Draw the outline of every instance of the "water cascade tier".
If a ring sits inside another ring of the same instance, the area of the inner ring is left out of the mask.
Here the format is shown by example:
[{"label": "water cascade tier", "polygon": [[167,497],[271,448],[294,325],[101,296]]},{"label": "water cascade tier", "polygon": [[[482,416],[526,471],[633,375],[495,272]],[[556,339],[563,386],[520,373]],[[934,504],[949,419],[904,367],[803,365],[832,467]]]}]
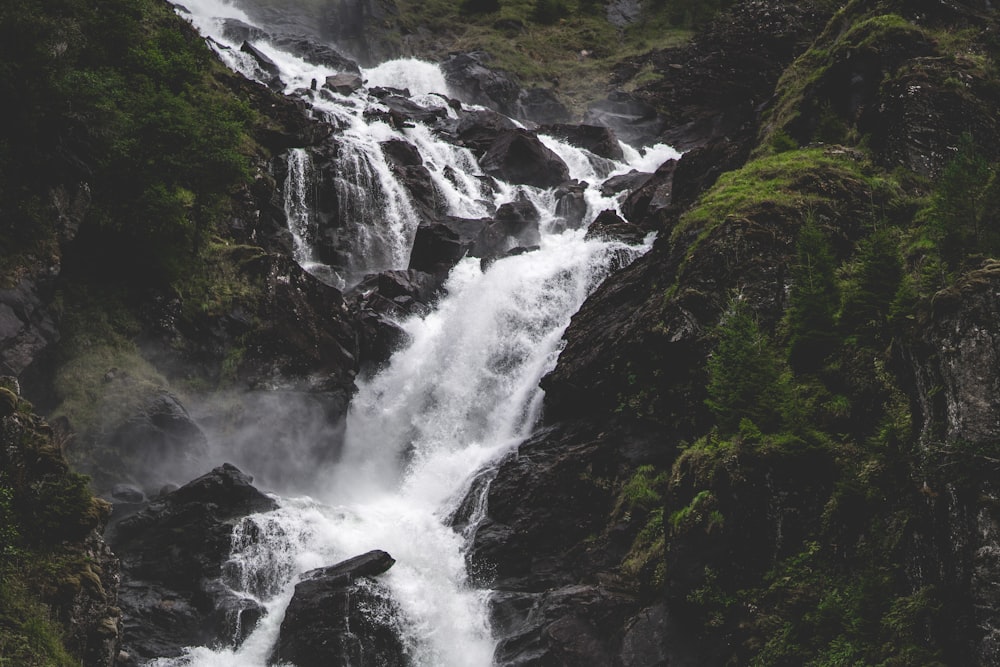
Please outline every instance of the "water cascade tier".
[{"label": "water cascade tier", "polygon": [[[223,584],[265,611],[252,630],[222,647],[185,647],[182,656],[153,660],[158,667],[272,665],[283,621],[296,587],[320,569],[369,552],[386,552],[396,562],[377,578],[379,590],[366,593],[363,611],[375,623],[392,631],[406,664],[430,667],[482,667],[492,664],[494,644],[485,609],[490,592],[470,584],[464,552],[478,517],[475,480],[529,435],[540,417],[542,394],[538,381],[556,365],[563,332],[585,299],[611,271],[645,253],[653,239],[638,243],[587,233],[587,224],[604,210],[619,211],[619,197],[601,194],[600,183],[633,170],[649,172],[677,154],[664,145],[641,152],[622,144],[611,158],[526,129],[520,123],[454,99],[437,65],[415,60],[395,60],[364,71],[329,54],[318,64],[292,52],[240,7],[211,0],[186,0],[179,13],[190,20],[229,67],[274,89],[304,99],[314,119],[333,128],[323,145],[292,149],[281,161],[283,193],[295,260],[333,288],[351,291],[373,274],[411,269],[431,275],[437,295],[426,307],[395,318],[401,342],[377,372],[362,377],[347,416],[342,453],[336,463],[319,471],[308,497],[271,489],[279,509],[249,516],[236,526]],[[543,174],[508,158],[526,145],[547,165]],[[462,531],[452,527],[457,512],[463,513]],[[441,246],[455,254],[440,262]],[[560,183],[545,182],[555,172]]]}]

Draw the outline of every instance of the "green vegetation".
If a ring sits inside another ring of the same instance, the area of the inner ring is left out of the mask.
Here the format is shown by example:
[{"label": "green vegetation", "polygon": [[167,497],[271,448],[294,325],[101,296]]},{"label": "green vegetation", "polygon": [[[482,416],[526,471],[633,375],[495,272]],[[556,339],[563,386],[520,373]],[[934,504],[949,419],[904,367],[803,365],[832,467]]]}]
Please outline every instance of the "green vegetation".
[{"label": "green vegetation", "polygon": [[400,0],[400,27],[406,35],[431,34],[434,40],[420,46],[430,56],[443,56],[452,51],[484,51],[492,57],[491,66],[515,74],[525,86],[549,88],[575,114],[582,114],[588,103],[604,97],[610,89],[612,69],[624,59],[657,48],[676,46],[689,40],[693,26],[714,15],[723,2],[700,3],[683,0],[647,3],[646,14],[639,22],[621,32],[607,21],[602,3],[587,0]]},{"label": "green vegetation", "polygon": [[254,115],[213,77],[221,68],[194,31],[175,16],[169,5],[151,0],[111,0],[98,7],[81,0],[57,1],[13,0],[0,9],[0,93],[14,114],[0,149],[0,205],[11,213],[0,239],[15,247],[41,247],[55,233],[45,208],[46,188],[73,174],[87,181],[93,199],[79,236],[91,260],[88,270],[151,283],[185,274],[228,205],[230,190],[248,178],[249,128]]},{"label": "green vegetation", "polygon": [[0,665],[72,666],[80,663],[67,648],[63,629],[56,621],[55,608],[69,601],[82,585],[101,587],[101,582],[77,544],[103,521],[109,508],[107,504],[92,497],[87,488],[87,479],[70,471],[60,451],[60,444],[50,427],[33,413],[32,406],[4,387],[0,415],[0,576]]}]

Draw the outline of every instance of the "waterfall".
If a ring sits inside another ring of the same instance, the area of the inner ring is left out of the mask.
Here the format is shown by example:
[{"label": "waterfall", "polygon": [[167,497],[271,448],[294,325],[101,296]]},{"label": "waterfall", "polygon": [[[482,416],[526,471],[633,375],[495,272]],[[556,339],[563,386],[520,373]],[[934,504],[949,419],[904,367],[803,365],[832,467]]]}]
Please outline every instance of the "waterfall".
[{"label": "waterfall", "polygon": [[[315,116],[337,127],[337,201],[348,227],[340,233],[351,264],[330,283],[346,284],[368,272],[406,267],[417,219],[410,197],[387,164],[380,145],[391,138],[403,139],[418,148],[446,213],[462,217],[486,217],[502,203],[524,196],[541,211],[541,241],[538,250],[495,260],[484,269],[477,258],[462,259],[447,278],[445,293],[432,312],[399,323],[410,339],[377,376],[362,381],[348,414],[343,456],[326,476],[327,482],[311,497],[279,497],[279,510],[245,519],[235,532],[224,584],[262,604],[268,613],[239,648],[188,647],[180,658],[154,660],[157,666],[265,666],[299,574],[375,549],[387,550],[398,562],[381,578],[400,607],[400,631],[412,664],[429,667],[482,667],[491,664],[494,645],[487,619],[488,592],[469,585],[464,556],[469,535],[452,530],[449,521],[480,472],[517,447],[538,420],[543,396],[538,381],[555,365],[570,318],[614,266],[633,260],[649,248],[585,237],[585,230],[563,230],[556,222],[554,194],[526,186],[486,185],[472,152],[439,140],[422,124],[399,128],[365,117],[364,110],[375,104],[361,91],[352,95],[306,95]],[[312,170],[306,149],[289,152],[285,210],[295,242],[295,258],[305,269],[330,278],[312,250],[317,221],[310,208]],[[394,61],[363,73],[370,81],[410,88],[414,101],[429,108],[448,108],[436,92],[447,93],[438,69],[420,61]],[[624,173],[643,161],[659,164],[676,154],[664,146],[643,155],[629,148],[626,161],[614,164],[551,138],[543,141],[566,160],[573,177],[595,184],[611,173]],[[252,77],[255,67],[224,37],[217,16],[250,20],[235,7],[212,0],[185,0],[195,26],[214,41],[224,62]],[[290,95],[330,72],[262,43],[256,45],[278,64]],[[604,208],[616,208],[619,202],[587,189],[588,219]]]}]

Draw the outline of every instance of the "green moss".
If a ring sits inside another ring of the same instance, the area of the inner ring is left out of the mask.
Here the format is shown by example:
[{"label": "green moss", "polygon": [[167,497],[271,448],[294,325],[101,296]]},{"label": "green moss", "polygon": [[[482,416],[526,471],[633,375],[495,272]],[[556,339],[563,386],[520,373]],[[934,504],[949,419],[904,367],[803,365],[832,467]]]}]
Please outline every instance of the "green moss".
[{"label": "green moss", "polygon": [[51,611],[30,593],[18,577],[0,575],[0,667],[77,667],[80,663],[64,647],[60,628],[51,620]]},{"label": "green moss", "polygon": [[753,160],[737,170],[723,174],[718,180],[681,219],[672,234],[672,239],[676,240],[693,229],[699,230],[702,237],[728,218],[746,218],[763,209],[783,211],[791,217],[801,218],[803,213],[822,204],[836,202],[835,194],[847,186],[857,185],[872,192],[892,187],[884,177],[875,175],[870,165],[842,149],[819,147],[785,151]]},{"label": "green moss", "polygon": [[548,4],[542,17],[538,12],[539,4],[528,0],[511,0],[500,3],[498,11],[462,12],[462,3],[446,0],[403,0],[398,3],[400,24],[404,33],[418,36],[422,33],[434,35],[434,40],[422,45],[431,57],[442,57],[452,51],[483,50],[492,57],[490,66],[514,74],[527,87],[549,88],[579,118],[590,102],[605,97],[610,90],[612,69],[623,60],[651,49],[680,45],[690,39],[690,30],[672,25],[663,18],[665,14],[663,8],[655,8],[647,19],[621,33],[608,23],[600,11],[584,2],[561,1]]},{"label": "green moss", "polygon": [[[830,107],[833,101],[818,94],[817,87],[832,66],[849,57],[858,57],[859,52],[879,52],[898,43],[928,42],[932,39],[926,30],[913,24],[897,14],[857,15],[862,11],[859,3],[849,3],[836,14],[813,46],[795,60],[783,73],[776,87],[777,103],[768,110],[762,129],[757,155],[776,152],[787,145],[780,135],[789,137],[800,144],[816,141],[856,144],[861,139],[854,130],[852,123],[838,116]],[[816,127],[800,127],[796,124],[804,112],[818,118]]]}]

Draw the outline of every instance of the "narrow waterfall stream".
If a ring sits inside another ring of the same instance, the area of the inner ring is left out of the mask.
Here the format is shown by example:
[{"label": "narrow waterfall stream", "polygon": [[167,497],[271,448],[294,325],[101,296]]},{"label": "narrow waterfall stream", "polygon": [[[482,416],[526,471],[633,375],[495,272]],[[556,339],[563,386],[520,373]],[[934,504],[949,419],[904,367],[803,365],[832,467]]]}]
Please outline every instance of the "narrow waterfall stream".
[{"label": "narrow waterfall stream", "polygon": [[[321,488],[310,497],[278,497],[279,510],[247,518],[234,534],[229,586],[265,604],[267,614],[239,648],[189,647],[181,658],[155,660],[155,666],[265,666],[299,574],[375,549],[387,550],[398,562],[382,578],[400,607],[395,623],[412,664],[430,667],[482,667],[491,664],[494,645],[487,619],[488,592],[469,585],[465,565],[466,538],[448,525],[477,473],[518,446],[538,420],[542,399],[539,381],[557,362],[562,334],[574,313],[612,268],[633,260],[649,247],[585,238],[585,229],[562,230],[551,191],[503,184],[487,188],[472,152],[437,139],[422,123],[400,129],[363,114],[373,103],[363,89],[350,95],[306,96],[316,117],[334,125],[342,151],[338,157],[338,207],[349,227],[342,238],[349,261],[346,271],[330,269],[317,259],[312,247],[316,221],[309,208],[311,168],[306,150],[293,150],[287,157],[286,210],[299,264],[327,282],[344,288],[370,272],[406,267],[418,219],[407,191],[387,165],[380,143],[396,137],[417,147],[449,214],[461,217],[487,217],[500,204],[527,197],[541,212],[541,241],[537,250],[499,259],[483,269],[479,259],[465,258],[452,270],[433,312],[400,323],[410,340],[374,378],[362,379],[348,414],[343,454]],[[418,104],[447,110],[445,81],[435,65],[400,59],[363,72],[369,86],[381,84],[408,89]],[[253,23],[240,9],[214,0],[185,0],[185,16],[213,40],[226,64],[252,77],[258,67],[222,31],[220,16]],[[642,155],[625,146],[627,159],[598,174],[588,153],[547,137],[543,141],[569,164],[572,177],[595,185],[612,173],[653,169],[677,153],[663,146]],[[260,42],[255,45],[278,64],[289,95],[333,73]],[[591,187],[586,192],[587,219],[619,204]]]}]

